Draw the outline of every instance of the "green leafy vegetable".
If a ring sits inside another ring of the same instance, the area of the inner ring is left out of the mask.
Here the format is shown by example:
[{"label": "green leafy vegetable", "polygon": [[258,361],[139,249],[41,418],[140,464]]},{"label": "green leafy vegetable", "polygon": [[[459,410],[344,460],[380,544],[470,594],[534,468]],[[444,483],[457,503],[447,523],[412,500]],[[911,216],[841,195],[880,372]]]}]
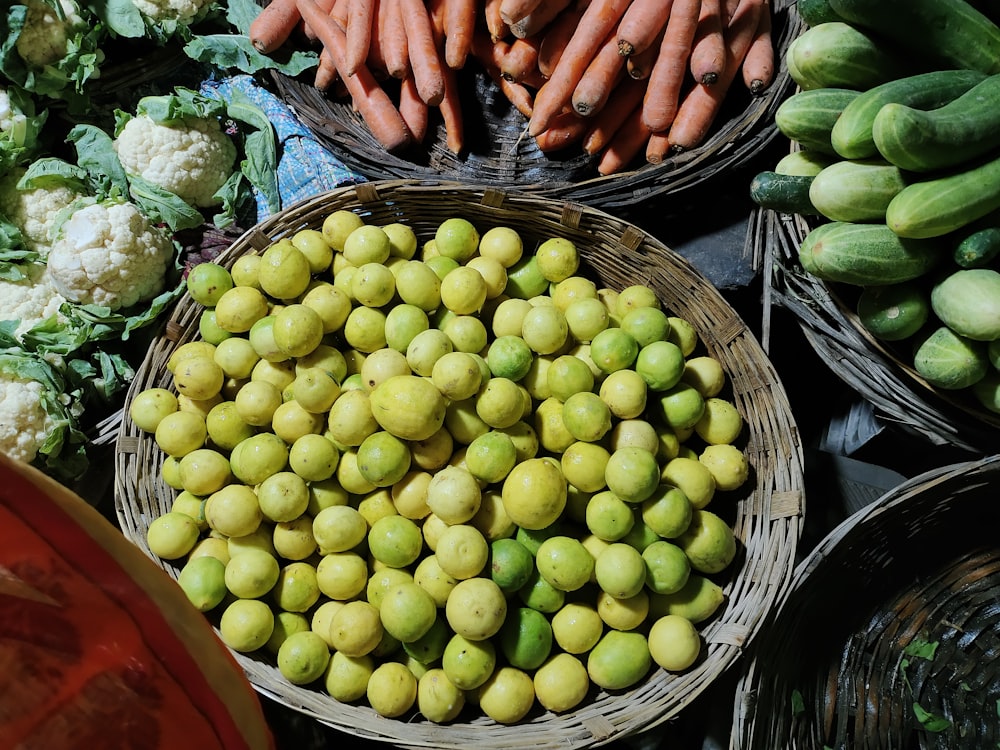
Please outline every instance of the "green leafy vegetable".
[{"label": "green leafy vegetable", "polygon": [[318,66],[318,54],[313,51],[297,51],[267,55],[262,54],[255,49],[247,37],[233,34],[214,34],[201,36],[196,35],[185,45],[184,50],[187,55],[198,62],[211,64],[224,69],[233,69],[250,74],[272,69],[277,70],[293,77]]},{"label": "green leafy vegetable", "polygon": [[913,702],[913,710],[915,715],[925,730],[936,733],[944,731],[951,727],[951,722],[942,716],[926,711],[918,702]]}]

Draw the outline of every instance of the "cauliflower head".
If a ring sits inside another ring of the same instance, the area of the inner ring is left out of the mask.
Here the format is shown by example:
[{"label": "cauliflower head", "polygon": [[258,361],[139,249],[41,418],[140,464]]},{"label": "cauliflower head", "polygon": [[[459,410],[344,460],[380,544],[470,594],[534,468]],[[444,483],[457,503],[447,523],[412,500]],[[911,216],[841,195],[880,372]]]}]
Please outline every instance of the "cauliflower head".
[{"label": "cauliflower head", "polygon": [[81,304],[94,304],[117,311],[151,299],[164,290],[166,274],[175,251],[172,239],[164,230],[152,224],[134,203],[105,201],[85,206],[74,211],[63,225],[47,259],[47,266],[56,289],[69,301]]},{"label": "cauliflower head", "polygon": [[132,0],[133,4],[137,7],[142,14],[155,21],[173,20],[186,25],[197,19],[210,4],[213,0]]},{"label": "cauliflower head", "polygon": [[64,184],[41,188],[35,188],[22,190],[17,188],[17,183],[25,173],[25,168],[14,168],[0,179],[0,214],[20,229],[25,247],[37,253],[44,259],[51,250],[57,219],[60,213],[84,195]]},{"label": "cauliflower head", "polygon": [[128,121],[115,140],[115,148],[126,173],[139,176],[177,195],[190,204],[199,208],[213,206],[221,202],[212,196],[223,185],[233,172],[237,153],[234,143],[223,130],[218,120],[190,117],[167,123],[158,123],[146,114],[139,114]]},{"label": "cauliflower head", "polygon": [[85,26],[86,22],[80,14],[79,8],[73,0],[58,0],[64,17],[60,17],[55,8],[42,0],[23,0],[27,10],[25,25],[17,39],[15,47],[18,53],[27,64],[39,68],[52,64],[66,56],[69,42],[74,30]]},{"label": "cauliflower head", "polygon": [[5,374],[0,374],[0,451],[14,459],[29,463],[35,460],[40,449],[56,425],[56,421],[46,409],[43,400],[45,386],[39,382]]},{"label": "cauliflower head", "polygon": [[58,291],[46,266],[38,264],[27,264],[25,278],[17,281],[0,280],[0,320],[20,321],[14,333],[18,340],[28,330],[39,323],[53,317],[64,323],[66,318],[60,312],[60,306],[67,301]]},{"label": "cauliflower head", "polygon": [[16,134],[19,130],[23,130],[27,121],[27,116],[16,108],[6,87],[0,86],[0,133],[11,134]]}]

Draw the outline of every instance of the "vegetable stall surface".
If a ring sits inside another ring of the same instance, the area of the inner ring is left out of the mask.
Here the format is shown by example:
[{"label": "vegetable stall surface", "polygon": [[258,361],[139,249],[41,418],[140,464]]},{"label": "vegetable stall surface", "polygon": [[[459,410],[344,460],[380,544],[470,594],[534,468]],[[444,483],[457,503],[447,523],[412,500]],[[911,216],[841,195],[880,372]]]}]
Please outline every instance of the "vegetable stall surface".
[{"label": "vegetable stall surface", "polygon": [[[918,3],[904,25],[894,24],[886,7],[831,0],[822,14],[813,2],[801,8],[810,26],[787,51],[788,66],[800,89],[782,104],[775,118],[779,129],[803,153],[796,164],[785,162],[754,180],[752,195],[759,205],[806,216],[807,229],[799,244],[798,260],[804,271],[832,284],[848,285],[844,303],[853,306],[858,326],[882,345],[913,379],[960,401],[964,409],[989,421],[1000,409],[997,361],[1000,269],[997,265],[998,157],[993,125],[997,43],[1000,33],[995,20],[961,0],[927,6]],[[937,40],[933,58],[915,68],[912,55],[916,38]],[[862,57],[847,51],[863,45],[873,53]],[[803,158],[811,158],[813,167],[803,169]]]}]

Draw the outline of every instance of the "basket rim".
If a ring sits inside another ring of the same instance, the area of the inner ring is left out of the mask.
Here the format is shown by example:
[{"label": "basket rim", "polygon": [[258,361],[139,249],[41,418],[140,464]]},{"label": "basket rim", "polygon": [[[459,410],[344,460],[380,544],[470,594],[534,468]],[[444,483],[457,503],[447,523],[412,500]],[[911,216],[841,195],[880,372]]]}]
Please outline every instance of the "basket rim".
[{"label": "basket rim", "polygon": [[[525,743],[554,747],[600,745],[667,721],[722,673],[734,665],[757,632],[760,619],[783,596],[791,576],[805,505],[802,483],[802,445],[781,382],[755,337],[714,287],[688,261],[645,232],[594,207],[540,197],[523,191],[436,181],[402,180],[362,183],[304,199],[246,231],[219,260],[228,263],[243,253],[296,230],[334,207],[405,209],[410,198],[441,204],[451,200],[498,217],[524,217],[533,210],[549,224],[594,234],[596,244],[603,235],[616,238],[614,261],[620,268],[622,257],[646,258],[657,273],[673,272],[706,310],[713,300],[731,315],[727,325],[699,331],[719,351],[745,355],[754,380],[745,384],[735,372],[734,386],[748,401],[749,418],[760,433],[751,435],[747,448],[760,482],[733,500],[747,559],[760,553],[760,560],[743,559],[727,579],[725,590],[729,601],[724,614],[704,627],[705,660],[690,673],[676,677],[665,672],[653,673],[637,686],[619,695],[600,692],[593,702],[560,716],[546,712],[508,728],[482,717],[464,724],[439,726],[419,721],[406,723],[379,717],[370,708],[321,700],[307,691],[275,678],[275,667],[254,656],[234,654],[258,691],[335,729],[403,746],[422,747],[456,747],[475,740],[496,746],[523,747]],[[151,556],[143,535],[145,503],[164,505],[147,483],[157,484],[156,473],[140,463],[151,440],[123,418],[115,444],[115,505],[122,531],[170,574],[176,577],[176,565]],[[196,336],[195,307],[184,296],[138,370],[126,400],[163,376],[163,366],[171,350],[186,337]],[[673,265],[666,270],[658,265],[664,260]],[[767,543],[765,555],[756,546]]]}]

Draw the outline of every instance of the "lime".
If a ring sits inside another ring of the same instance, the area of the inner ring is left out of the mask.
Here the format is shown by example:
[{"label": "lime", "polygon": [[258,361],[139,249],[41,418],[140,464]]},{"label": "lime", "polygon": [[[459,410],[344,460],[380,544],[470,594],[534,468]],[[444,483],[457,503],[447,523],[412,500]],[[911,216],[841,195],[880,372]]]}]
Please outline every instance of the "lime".
[{"label": "lime", "polygon": [[271,521],[289,521],[299,517],[308,509],[309,491],[305,480],[296,473],[289,471],[279,471],[265,478],[257,487],[258,503],[265,518]]},{"label": "lime", "polygon": [[690,523],[693,508],[689,500],[682,490],[671,485],[661,484],[652,495],[641,504],[641,516],[645,524],[659,536],[665,539],[671,539],[677,537],[685,531]]},{"label": "lime", "polygon": [[594,571],[597,583],[602,590],[614,597],[624,599],[636,595],[642,588],[645,582],[646,568],[640,552],[630,545],[622,542],[614,542],[604,549],[596,559]]},{"label": "lime", "polygon": [[413,581],[430,594],[435,603],[439,608],[444,606],[451,591],[458,582],[458,579],[446,573],[441,567],[435,553],[422,557],[413,572]]},{"label": "lime", "polygon": [[589,367],[579,358],[568,354],[557,356],[546,373],[550,394],[561,401],[565,401],[575,393],[592,391],[594,384],[594,377]]},{"label": "lime", "polygon": [[422,664],[428,665],[439,661],[449,640],[453,634],[452,633],[443,617],[439,614],[435,619],[430,628],[422,635],[414,640],[402,642],[403,651],[411,658]]},{"label": "lime", "polygon": [[202,612],[209,611],[221,603],[227,593],[225,578],[226,563],[213,556],[204,555],[191,558],[182,567],[178,576],[178,583],[195,608]]},{"label": "lime", "polygon": [[621,369],[607,375],[602,382],[599,389],[599,396],[607,405],[612,415],[619,419],[635,419],[644,413],[647,403],[647,384],[640,374],[636,370],[628,369]]},{"label": "lime", "polygon": [[503,506],[514,523],[526,529],[539,529],[549,526],[561,515],[566,503],[566,482],[558,463],[550,458],[532,458],[517,464],[505,478],[502,489]]},{"label": "lime", "polygon": [[207,428],[204,417],[196,413],[183,411],[175,411],[164,416],[157,424],[154,434],[154,440],[158,448],[168,455],[179,459],[188,453],[203,446],[207,435]]},{"label": "lime", "polygon": [[424,636],[434,625],[437,615],[437,606],[431,594],[414,581],[401,581],[387,588],[378,606],[382,624],[388,633],[403,643],[413,642]]},{"label": "lime", "polygon": [[204,497],[221,488],[233,478],[228,458],[218,451],[208,448],[201,448],[191,451],[180,458],[178,466],[179,475],[183,489],[192,494],[200,497]]},{"label": "lime", "polygon": [[535,306],[525,314],[522,324],[522,337],[532,351],[542,355],[555,353],[562,349],[566,343],[569,331],[565,316],[561,310],[551,305]]},{"label": "lime", "polygon": [[586,696],[590,688],[590,679],[586,668],[582,661],[571,653],[556,653],[536,670],[533,676],[534,693],[538,703],[548,710],[557,713],[570,710],[580,704]]},{"label": "lime", "polygon": [[694,623],[699,623],[711,617],[725,601],[725,594],[721,586],[705,576],[692,572],[689,576],[687,583],[677,593],[666,595],[652,594],[650,598],[650,616],[655,618],[668,614],[675,614],[684,617]]},{"label": "lime", "polygon": [[485,231],[480,238],[478,251],[481,256],[495,260],[508,269],[521,259],[523,252],[523,241],[516,230],[507,226],[495,226]]},{"label": "lime", "polygon": [[[256,495],[251,487],[240,484],[230,484],[214,493],[207,498],[205,506],[205,516],[210,528],[228,537],[240,537],[254,532],[260,525],[263,516]],[[159,554],[156,549],[151,548],[154,553]]]},{"label": "lime", "polygon": [[500,650],[510,665],[525,670],[533,670],[540,666],[548,657],[551,651],[553,640],[552,627],[547,617],[537,610],[526,607],[510,609],[498,634]]},{"label": "lime", "polygon": [[508,434],[494,429],[475,438],[467,447],[465,454],[465,462],[467,470],[476,478],[488,484],[502,481],[514,466],[517,460],[517,454],[513,441]]},{"label": "lime", "polygon": [[380,607],[386,593],[400,583],[414,582],[414,576],[408,570],[384,567],[375,568],[367,582],[365,590],[366,600],[377,607]]},{"label": "lime", "polygon": [[488,288],[482,275],[474,268],[467,266],[460,266],[444,277],[441,282],[441,301],[446,309],[458,315],[470,315],[478,312],[487,298]]},{"label": "lime", "polygon": [[454,345],[445,332],[437,328],[430,328],[415,335],[408,346],[405,353],[407,362],[414,374],[422,376],[432,376],[434,364],[443,356],[454,351]]},{"label": "lime", "polygon": [[436,472],[428,486],[427,495],[427,505],[433,513],[447,524],[465,523],[475,515],[481,503],[482,494],[477,479],[467,469],[457,466],[449,465]]},{"label": "lime", "polygon": [[550,294],[553,304],[566,313],[574,302],[587,299],[598,300],[599,296],[596,284],[591,280],[585,277],[576,275],[555,283],[550,288]]},{"label": "lime", "polygon": [[443,330],[451,341],[455,351],[475,354],[486,349],[488,341],[488,332],[485,325],[481,319],[472,315],[455,315],[445,323]]},{"label": "lime", "polygon": [[462,710],[465,704],[465,692],[451,682],[442,668],[436,667],[429,670],[418,679],[417,707],[421,715],[428,720],[435,723],[446,723],[455,719]]},{"label": "lime", "polygon": [[303,562],[291,562],[282,567],[275,585],[271,590],[271,594],[277,606],[283,611],[304,613],[310,609],[318,600],[320,593],[317,576],[316,568],[311,564]]},{"label": "lime", "polygon": [[598,595],[596,605],[597,611],[603,622],[610,628],[621,631],[635,630],[639,628],[647,618],[649,609],[649,592],[644,588],[635,594],[624,598],[615,597],[602,590]]},{"label": "lime", "polygon": [[414,375],[396,375],[385,380],[372,391],[370,399],[371,411],[376,421],[387,431],[404,440],[426,440],[441,428],[444,421],[446,402],[444,397],[431,381]]},{"label": "lime", "polygon": [[522,379],[527,373],[531,365],[533,354],[527,343],[520,336],[506,335],[495,338],[488,348],[486,355],[486,361],[493,376],[507,378],[516,382]]},{"label": "lime", "polygon": [[551,624],[556,644],[568,654],[583,654],[590,650],[601,638],[604,628],[604,622],[594,606],[581,602],[568,602],[552,615]]},{"label": "lime", "polygon": [[302,229],[293,234],[290,241],[306,256],[312,273],[317,274],[329,270],[332,263],[334,251],[320,230],[312,229]]},{"label": "lime", "polygon": [[654,402],[658,415],[664,423],[676,431],[693,428],[705,412],[705,400],[697,389],[681,380],[672,387],[659,392]]},{"label": "lime", "polygon": [[631,446],[621,448],[610,454],[605,470],[605,479],[609,490],[627,503],[640,503],[652,495],[660,482],[660,469],[655,454],[643,448]]},{"label": "lime", "polygon": [[408,446],[406,442],[386,431],[377,431],[364,439],[357,449],[358,470],[365,479],[377,487],[390,487],[403,478],[410,468],[411,458]]},{"label": "lime", "polygon": [[648,646],[652,659],[661,667],[670,671],[684,671],[697,661],[701,650],[701,641],[699,633],[690,620],[678,615],[664,615],[653,622],[648,635]]},{"label": "lime", "polygon": [[230,270],[235,286],[241,286],[259,288],[258,277],[258,272],[261,262],[261,258],[259,254],[255,252],[250,252],[236,258]]},{"label": "lime", "polygon": [[634,631],[609,630],[588,654],[587,667],[591,680],[598,686],[607,690],[621,690],[636,684],[645,676],[651,665],[651,658],[646,638],[642,633]]},{"label": "lime", "polygon": [[367,523],[356,508],[348,505],[335,505],[323,509],[316,514],[312,521],[312,533],[322,553],[350,551],[364,540],[368,532]]},{"label": "lime", "polygon": [[578,441],[593,442],[599,441],[611,428],[611,411],[607,403],[597,394],[587,391],[581,391],[568,397],[562,405],[562,420],[568,432]]},{"label": "lime", "polygon": [[518,590],[517,595],[522,603],[531,608],[547,614],[556,613],[566,602],[566,592],[553,586],[535,569],[531,574],[527,582]]},{"label": "lime", "polygon": [[383,631],[378,608],[362,599],[345,602],[342,607],[338,608],[331,619],[329,636],[332,647],[337,651],[349,656],[357,657],[371,653],[381,640]]},{"label": "lime", "polygon": [[329,479],[333,474],[339,461],[339,452],[335,444],[326,435],[310,434],[299,436],[289,448],[288,466],[297,475],[307,482],[323,481]]},{"label": "lime", "polygon": [[459,581],[453,589],[445,606],[445,612],[448,623],[454,632],[469,640],[485,640],[496,634],[502,625],[507,613],[507,603],[504,593],[491,578],[475,577]]},{"label": "lime", "polygon": [[688,321],[682,318],[675,316],[668,316],[668,320],[670,324],[670,329],[669,340],[678,345],[681,349],[685,357],[689,357],[696,348],[699,340],[698,333],[692,324]]},{"label": "lime", "polygon": [[720,516],[703,509],[694,509],[688,529],[673,541],[686,553],[693,570],[708,574],[717,573],[725,569],[735,558],[737,551],[737,542],[734,532]]},{"label": "lime", "polygon": [[576,273],[580,264],[580,257],[579,252],[575,244],[567,238],[559,237],[553,237],[542,242],[535,252],[540,272],[547,281],[555,283],[562,281]]},{"label": "lime", "polygon": [[466,261],[476,252],[480,239],[480,235],[474,224],[468,220],[460,217],[453,217],[445,220],[439,224],[435,232],[434,239],[436,250],[441,256],[452,258],[460,262]]},{"label": "lime", "polygon": [[391,301],[396,291],[395,277],[390,270],[380,262],[369,262],[359,265],[351,277],[350,296],[358,303],[368,307],[382,307]]},{"label": "lime", "polygon": [[[293,634],[311,630],[309,619],[300,613],[295,612],[277,611],[274,618],[274,627],[265,647],[270,653],[277,655],[282,644]],[[324,645],[328,645],[325,639],[317,634]]]},{"label": "lime", "polygon": [[635,362],[640,346],[630,334],[618,327],[609,327],[595,335],[590,343],[590,357],[599,369],[606,374],[630,367]]},{"label": "lime", "polygon": [[234,286],[232,276],[226,268],[216,263],[208,262],[201,262],[193,266],[187,274],[186,283],[188,293],[195,302],[205,307],[214,307],[221,295]]},{"label": "lime", "polygon": [[365,589],[368,578],[368,566],[365,558],[354,551],[328,553],[323,555],[316,566],[317,578],[317,584],[321,592],[328,597],[335,600],[346,601],[352,599]]},{"label": "lime", "polygon": [[533,705],[535,697],[532,677],[526,672],[513,666],[501,666],[490,677],[478,690],[478,705],[487,716],[501,724],[515,724],[525,717]]},{"label": "lime", "polygon": [[426,314],[435,310],[441,305],[441,287],[442,279],[430,264],[419,261],[408,261],[397,270],[395,282],[396,290],[403,303],[420,310]]},{"label": "lime", "polygon": [[725,385],[726,379],[725,372],[720,362],[712,356],[703,355],[689,358],[686,361],[681,379],[698,390],[705,399],[719,394]]},{"label": "lime", "polygon": [[576,591],[588,583],[594,571],[594,559],[580,541],[573,537],[556,535],[550,537],[541,543],[536,554],[536,567],[540,575],[554,588],[564,591]]},{"label": "lime", "polygon": [[296,298],[306,290],[311,277],[311,271],[308,258],[289,239],[281,239],[268,246],[261,255],[261,263],[258,269],[258,282],[262,291],[274,299],[287,300]]},{"label": "lime", "polygon": [[665,483],[680,489],[687,498],[693,508],[703,508],[713,499],[716,486],[716,481],[710,469],[698,459],[684,456],[679,456],[665,463],[661,471],[661,480]]},{"label": "lime", "polygon": [[239,598],[252,599],[263,597],[273,588],[279,577],[280,571],[278,562],[274,556],[265,551],[257,549],[246,549],[232,556],[225,570],[225,582],[229,591]]},{"label": "lime", "polygon": [[495,376],[486,381],[480,388],[476,395],[475,402],[476,413],[486,425],[494,429],[500,429],[509,427],[519,421],[524,410],[524,403],[521,390],[516,382],[505,377]]},{"label": "lime", "polygon": [[461,690],[473,690],[484,684],[493,672],[496,665],[496,651],[493,642],[489,640],[472,640],[455,633],[446,645],[441,661],[441,667],[450,681]]},{"label": "lime", "polygon": [[352,230],[345,238],[343,244],[343,256],[353,266],[358,268],[369,263],[383,264],[389,257],[391,250],[391,241],[385,231],[380,227],[373,225],[361,225]]},{"label": "lime", "polygon": [[258,599],[236,599],[223,610],[219,624],[220,637],[227,646],[237,652],[251,652],[263,647],[271,636],[275,622],[274,615],[268,604]]},{"label": "lime", "polygon": [[219,299],[215,307],[215,324],[229,333],[245,333],[251,330],[254,323],[268,314],[269,310],[269,303],[267,298],[261,290],[248,286],[236,286],[223,294]]},{"label": "lime", "polygon": [[685,366],[684,357],[679,347],[671,342],[663,340],[657,340],[643,346],[638,353],[635,365],[635,370],[643,379],[651,390],[658,391],[664,391],[674,386],[681,380]]},{"label": "lime", "polygon": [[489,542],[505,538],[513,537],[517,528],[504,509],[500,489],[489,487],[483,491],[480,507],[469,523],[478,529]]},{"label": "lime", "polygon": [[542,273],[535,255],[531,254],[522,256],[513,266],[508,267],[508,279],[504,293],[511,297],[523,299],[530,299],[544,293],[548,287],[549,283]]},{"label": "lime", "polygon": [[273,331],[274,343],[283,354],[289,357],[300,357],[311,353],[321,342],[325,331],[323,320],[314,309],[303,304],[291,304],[280,308],[273,316]]},{"label": "lime", "polygon": [[375,712],[384,717],[393,718],[403,715],[415,704],[417,693],[417,677],[403,664],[389,660],[378,665],[369,677],[366,694],[370,705]]},{"label": "lime", "polygon": [[343,329],[343,335],[348,344],[357,351],[367,354],[387,345],[385,330],[386,313],[379,309],[361,305],[353,307],[346,320]]},{"label": "lime", "polygon": [[740,413],[731,401],[718,397],[709,397],[704,399],[705,408],[703,414],[693,426],[696,434],[706,443],[710,445],[731,444],[738,438],[742,430],[743,420]]},{"label": "lime", "polygon": [[154,433],[161,419],[166,415],[176,412],[178,407],[176,394],[165,388],[145,388],[133,398],[129,406],[129,416],[137,427],[147,433]]},{"label": "lime", "polygon": [[325,217],[320,230],[328,244],[337,252],[343,251],[346,238],[352,231],[363,225],[363,220],[358,214],[346,209],[338,209]]},{"label": "lime", "polygon": [[707,445],[698,457],[699,461],[708,468],[714,479],[716,488],[723,490],[734,490],[740,487],[748,479],[750,470],[746,456],[739,448],[730,444]]},{"label": "lime", "polygon": [[555,397],[549,397],[541,402],[536,408],[534,418],[535,431],[540,445],[552,454],[560,454],[571,446],[577,439],[568,429],[564,420],[564,403]]},{"label": "lime", "polygon": [[589,342],[599,333],[608,327],[610,320],[606,307],[597,298],[583,298],[572,301],[564,310],[564,314],[570,334],[577,342]]},{"label": "lime", "polygon": [[366,695],[368,681],[375,666],[373,658],[369,655],[358,657],[351,657],[340,652],[333,652],[324,677],[324,688],[334,699],[343,702],[353,702]]},{"label": "lime", "polygon": [[387,346],[392,349],[404,354],[415,336],[429,328],[429,321],[426,313],[417,306],[409,304],[397,304],[390,309],[386,316],[384,328]]},{"label": "lime", "polygon": [[358,446],[365,438],[378,430],[379,426],[372,412],[370,394],[362,389],[343,390],[331,407],[327,419],[328,436],[340,444],[346,446]]},{"label": "lime", "polygon": [[605,474],[607,465],[611,455],[608,450],[598,443],[577,441],[565,449],[561,457],[561,467],[564,475],[570,485],[585,492],[597,492],[606,486]]},{"label": "lime", "polygon": [[306,685],[317,680],[325,674],[330,658],[330,649],[324,639],[312,631],[306,630],[290,634],[282,643],[277,651],[277,665],[282,676],[294,685]]},{"label": "lime", "polygon": [[311,412],[302,407],[293,397],[279,405],[272,414],[271,429],[274,435],[284,441],[286,445],[291,445],[300,437],[306,434],[317,434],[323,431],[326,420],[326,415]]},{"label": "lime", "polygon": [[304,515],[291,521],[276,523],[272,533],[272,541],[276,554],[285,559],[295,561],[305,560],[317,551],[318,547],[312,532],[313,518],[305,513]]},{"label": "lime", "polygon": [[489,559],[490,547],[482,533],[473,526],[466,524],[453,524],[445,529],[439,537],[435,546],[435,555],[442,570],[449,575],[459,580],[463,580],[480,574],[484,569]]},{"label": "lime", "polygon": [[491,328],[495,337],[510,336],[520,337],[523,328],[523,321],[528,312],[533,309],[533,305],[525,299],[507,297],[503,299],[495,308],[491,320]]},{"label": "lime", "polygon": [[659,307],[644,306],[632,309],[625,313],[620,320],[620,327],[635,338],[638,344],[642,348],[654,342],[666,341],[669,335],[670,327],[668,316]]},{"label": "lime", "polygon": [[372,524],[367,537],[369,549],[375,560],[390,567],[401,568],[408,566],[417,560],[422,549],[423,539],[420,528],[414,521],[399,515],[390,515],[379,519]]},{"label": "lime", "polygon": [[507,281],[507,269],[499,260],[489,257],[480,255],[472,258],[465,265],[475,270],[483,277],[487,287],[487,300],[495,300],[503,295]]},{"label": "lime", "polygon": [[534,559],[531,552],[522,544],[513,538],[504,538],[493,541],[490,547],[490,576],[505,594],[510,594],[523,587],[534,571]]},{"label": "lime", "polygon": [[430,473],[419,470],[413,470],[408,472],[392,486],[391,493],[392,501],[400,515],[416,520],[424,518],[431,512],[427,502],[427,489],[432,478]]},{"label": "lime", "polygon": [[587,528],[598,538],[611,542],[621,540],[631,529],[635,520],[632,507],[614,493],[606,490],[592,496],[587,506],[585,517]]},{"label": "lime", "polygon": [[646,584],[650,590],[658,594],[670,594],[680,590],[687,581],[691,570],[690,562],[682,549],[675,544],[665,540],[660,540],[652,543],[642,551],[642,556],[646,564],[647,571]]},{"label": "lime", "polygon": [[453,258],[440,255],[428,256],[425,254],[423,260],[424,264],[433,271],[440,281],[457,268],[461,264]]},{"label": "lime", "polygon": [[655,292],[650,288],[642,284],[635,284],[626,287],[619,292],[617,300],[617,308],[619,316],[624,320],[628,313],[635,309],[646,307],[658,308],[660,304]]}]

